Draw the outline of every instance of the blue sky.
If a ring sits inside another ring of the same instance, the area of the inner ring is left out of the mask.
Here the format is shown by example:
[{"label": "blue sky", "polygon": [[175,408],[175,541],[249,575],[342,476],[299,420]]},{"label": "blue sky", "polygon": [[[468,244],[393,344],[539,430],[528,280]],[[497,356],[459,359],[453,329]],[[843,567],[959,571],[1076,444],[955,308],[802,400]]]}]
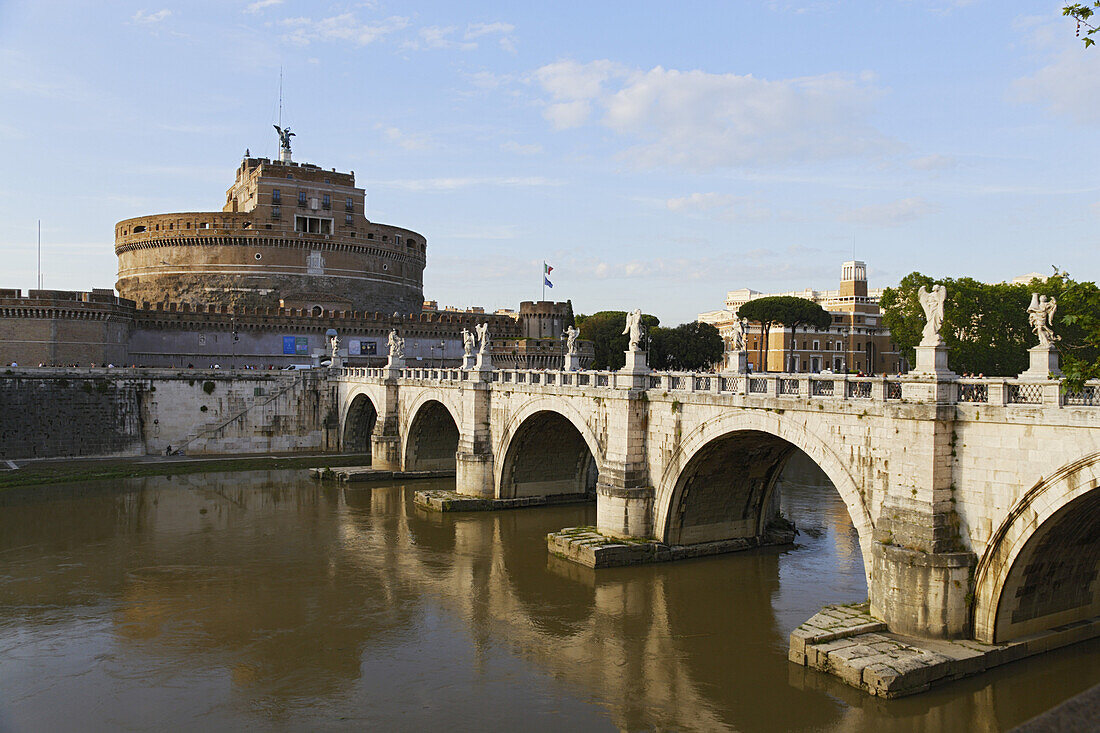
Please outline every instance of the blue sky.
[{"label": "blue sky", "polygon": [[46,288],[85,289],[114,284],[113,223],[145,213],[220,209],[242,152],[273,156],[279,70],[284,68],[284,122],[295,130],[295,159],[354,172],[367,191],[369,219],[419,230],[430,242],[424,294],[445,304],[508,307],[540,295],[542,259],[554,264],[555,299],[572,299],[577,312],[640,307],[674,324],[721,306],[726,290],[745,286],[764,291],[835,287],[841,261],[855,255],[868,262],[872,287],[890,285],[912,270],[995,281],[1057,265],[1079,278],[1096,279],[1100,212],[1096,135],[1100,120],[1100,50],[1083,50],[1058,3],[928,0],[888,2],[402,2],[338,3],[253,0],[184,3],[60,2],[0,2],[0,138],[4,144],[0,197],[1,287],[35,287],[35,220],[42,218]]}]

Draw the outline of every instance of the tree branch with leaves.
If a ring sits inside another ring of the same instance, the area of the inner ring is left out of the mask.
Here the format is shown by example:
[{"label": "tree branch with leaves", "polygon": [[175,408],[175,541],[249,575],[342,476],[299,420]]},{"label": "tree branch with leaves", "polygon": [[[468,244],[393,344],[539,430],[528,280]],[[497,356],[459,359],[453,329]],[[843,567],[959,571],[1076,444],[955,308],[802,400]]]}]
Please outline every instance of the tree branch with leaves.
[{"label": "tree branch with leaves", "polygon": [[1076,3],[1062,7],[1063,15],[1075,19],[1077,28],[1077,37],[1081,37],[1082,26],[1086,29],[1083,41],[1086,48],[1096,44],[1092,37],[1100,30],[1100,26],[1092,19],[1096,12],[1092,8],[1100,8],[1100,0],[1095,0],[1091,6],[1087,3]]}]

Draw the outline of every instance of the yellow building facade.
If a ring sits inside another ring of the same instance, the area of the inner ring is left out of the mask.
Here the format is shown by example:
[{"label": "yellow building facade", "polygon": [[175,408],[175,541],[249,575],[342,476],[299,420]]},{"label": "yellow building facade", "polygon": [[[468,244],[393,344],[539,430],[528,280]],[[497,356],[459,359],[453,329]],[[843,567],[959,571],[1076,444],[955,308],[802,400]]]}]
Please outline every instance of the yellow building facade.
[{"label": "yellow building facade", "polygon": [[728,291],[724,309],[699,314],[697,320],[715,325],[726,342],[727,351],[732,348],[737,310],[750,300],[779,295],[801,297],[818,304],[832,316],[832,325],[826,330],[793,330],[778,325],[771,327],[766,344],[761,323],[745,323],[744,347],[748,352],[748,362],[752,371],[823,372],[861,372],[871,374],[907,372],[908,366],[890,337],[889,331],[883,324],[879,305],[882,289],[869,290],[865,262],[853,260],[843,263],[837,290],[808,290],[768,294],[746,288]]}]

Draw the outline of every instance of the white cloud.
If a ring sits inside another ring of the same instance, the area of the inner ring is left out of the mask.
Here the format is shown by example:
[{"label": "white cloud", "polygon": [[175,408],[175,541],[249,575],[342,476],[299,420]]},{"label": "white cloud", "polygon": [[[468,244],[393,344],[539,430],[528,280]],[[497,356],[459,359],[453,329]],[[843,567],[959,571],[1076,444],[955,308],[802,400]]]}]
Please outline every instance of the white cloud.
[{"label": "white cloud", "polygon": [[170,9],[162,9],[151,13],[141,8],[132,18],[133,22],[141,24],[149,24],[158,23],[164,20],[171,15]]},{"label": "white cloud", "polygon": [[694,193],[688,196],[668,199],[665,203],[669,211],[686,214],[703,213],[728,221],[747,220],[761,220],[770,218],[772,214],[771,209],[752,197],[710,192],[708,193]]},{"label": "white cloud", "polygon": [[625,67],[609,60],[599,60],[584,64],[569,60],[546,65],[534,71],[533,78],[556,100],[587,100],[599,97],[604,93],[604,85],[613,78],[626,76],[630,71]]},{"label": "white cloud", "polygon": [[512,24],[500,22],[492,23],[469,23],[460,37],[457,26],[430,26],[422,28],[419,32],[419,38],[405,43],[404,48],[417,49],[425,48],[470,51],[480,48],[477,39],[492,35],[499,35],[499,44],[505,51],[515,52],[514,38],[510,35],[514,28]]},{"label": "white cloud", "polygon": [[951,169],[956,167],[958,163],[956,158],[950,155],[932,154],[910,160],[909,165],[914,169],[927,171]]},{"label": "white cloud", "polygon": [[549,105],[544,111],[544,115],[553,125],[557,129],[566,129],[583,125],[591,114],[591,104],[583,99],[574,101],[557,103]]},{"label": "white cloud", "polygon": [[284,0],[257,0],[248,5],[245,10],[246,13],[256,13],[263,9],[282,4]]},{"label": "white cloud", "polygon": [[[1080,124],[1094,124],[1100,121],[1100,57],[1092,50],[1086,51],[1075,43],[1057,52],[1049,63],[1030,75],[1016,79],[1012,87],[1011,96],[1015,101],[1040,105],[1055,115],[1068,118]],[[1075,40],[1069,37],[1066,42]]]},{"label": "white cloud", "polygon": [[392,126],[383,128],[383,133],[387,140],[397,145],[403,149],[411,151],[423,151],[430,150],[433,146],[430,140],[427,136],[420,134],[406,133],[395,127]]},{"label": "white cloud", "polygon": [[515,30],[515,26],[511,24],[502,22],[494,22],[492,23],[472,23],[467,26],[466,32],[464,37],[469,40],[483,36],[493,34],[499,34],[506,35],[511,33]]},{"label": "white cloud", "polygon": [[875,90],[869,86],[870,77],[832,74],[772,81],[751,76],[656,68],[646,71],[627,68],[606,59],[585,64],[564,60],[538,68],[531,76],[549,96],[543,114],[558,130],[587,124],[595,109],[603,113],[596,122],[635,143],[623,155],[642,168],[668,166],[700,171],[720,168],[788,163],[877,154],[890,149],[892,143],[865,121]]},{"label": "white cloud", "polygon": [[280,25],[287,29],[284,39],[292,43],[303,46],[315,41],[347,41],[359,45],[366,45],[376,41],[392,33],[406,28],[409,24],[408,18],[395,16],[371,23],[360,23],[351,12],[316,20],[304,17],[291,18],[280,21]]},{"label": "white cloud", "polygon": [[478,43],[471,41],[457,41],[453,37],[458,28],[452,26],[448,27],[430,26],[421,29],[419,33],[421,40],[408,43],[406,47],[417,48],[423,47],[437,49],[472,50],[477,49]]},{"label": "white cloud", "polygon": [[522,155],[533,155],[543,152],[543,147],[539,144],[535,143],[531,144],[522,144],[515,141],[506,141],[500,145],[500,149],[505,152],[510,152]]},{"label": "white cloud", "polygon": [[802,283],[820,276],[820,253],[806,257],[805,249],[795,245],[782,248],[757,249],[737,252],[726,252],[716,257],[662,257],[624,261],[566,257],[562,261],[563,268],[577,274],[579,280],[593,280],[644,279],[652,281],[728,281],[734,272],[740,281],[766,279],[771,281],[794,280]]},{"label": "white cloud", "polygon": [[880,204],[872,204],[849,209],[840,213],[837,217],[839,221],[853,223],[882,226],[894,226],[915,220],[928,215],[936,213],[940,210],[938,206],[920,197],[911,197]]},{"label": "white cloud", "polygon": [[526,187],[555,186],[564,185],[562,181],[534,176],[536,177],[462,177],[418,179],[398,179],[374,182],[374,185],[413,191],[432,191],[453,190],[478,186]]}]

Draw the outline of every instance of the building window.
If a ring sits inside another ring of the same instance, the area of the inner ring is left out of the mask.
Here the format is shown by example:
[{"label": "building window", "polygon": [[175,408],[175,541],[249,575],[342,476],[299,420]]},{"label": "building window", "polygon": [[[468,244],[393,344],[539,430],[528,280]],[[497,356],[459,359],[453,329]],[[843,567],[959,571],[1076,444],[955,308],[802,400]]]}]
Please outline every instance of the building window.
[{"label": "building window", "polygon": [[331,210],[331,199],[330,194],[326,193],[322,197],[322,208],[325,210]]},{"label": "building window", "polygon": [[333,220],[330,218],[324,218],[303,216],[295,215],[295,232],[318,234],[332,234],[333,228]]},{"label": "building window", "polygon": [[272,203],[277,205],[281,204],[281,190],[277,188],[272,190]]},{"label": "building window", "polygon": [[276,205],[272,207],[272,219],[281,219],[281,207]]},{"label": "building window", "polygon": [[306,207],[306,191],[298,191],[298,207]]},{"label": "building window", "polygon": [[345,224],[349,226],[353,225],[353,218],[352,214],[349,213],[345,215]]},{"label": "building window", "polygon": [[347,197],[345,204],[346,211],[354,211],[354,206],[352,197]]}]

